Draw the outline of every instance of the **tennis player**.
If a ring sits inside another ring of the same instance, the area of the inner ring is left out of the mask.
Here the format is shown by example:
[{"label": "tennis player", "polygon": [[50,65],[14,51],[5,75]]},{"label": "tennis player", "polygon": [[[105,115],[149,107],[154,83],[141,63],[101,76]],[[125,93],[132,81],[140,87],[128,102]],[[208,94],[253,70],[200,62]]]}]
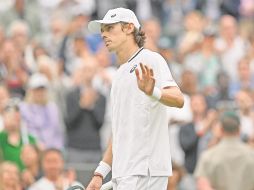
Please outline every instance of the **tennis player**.
[{"label": "tennis player", "polygon": [[184,103],[183,96],[173,78],[165,60],[157,53],[143,48],[145,37],[145,33],[141,31],[140,23],[132,10],[121,8],[116,8],[108,11],[102,20],[96,20],[89,22],[88,27],[89,31],[101,33],[106,46],[110,52],[115,52],[119,65],[117,72],[112,84],[111,94],[112,108],[112,138],[102,160],[95,171],[94,175],[86,190],[99,190],[103,180],[110,171],[112,166],[112,181],[114,190],[166,190],[167,186],[168,176],[172,175],[171,159],[168,132],[168,126],[166,112],[166,106],[171,106],[181,108]]}]

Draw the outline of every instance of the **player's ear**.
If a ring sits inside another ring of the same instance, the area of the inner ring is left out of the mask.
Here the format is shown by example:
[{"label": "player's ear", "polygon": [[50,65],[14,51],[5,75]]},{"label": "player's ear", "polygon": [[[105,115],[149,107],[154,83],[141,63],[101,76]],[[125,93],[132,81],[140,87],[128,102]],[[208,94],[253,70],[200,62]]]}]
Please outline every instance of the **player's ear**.
[{"label": "player's ear", "polygon": [[130,23],[129,23],[125,25],[125,32],[128,34],[134,33],[133,32],[135,28],[134,24]]}]

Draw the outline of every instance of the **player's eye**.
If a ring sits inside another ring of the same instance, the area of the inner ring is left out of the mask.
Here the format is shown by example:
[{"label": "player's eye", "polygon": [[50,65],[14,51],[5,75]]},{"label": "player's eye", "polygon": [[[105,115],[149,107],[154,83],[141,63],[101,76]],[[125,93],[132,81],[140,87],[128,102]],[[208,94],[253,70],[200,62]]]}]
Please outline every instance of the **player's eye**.
[{"label": "player's eye", "polygon": [[107,31],[110,31],[114,28],[113,25],[108,25],[106,28]]}]

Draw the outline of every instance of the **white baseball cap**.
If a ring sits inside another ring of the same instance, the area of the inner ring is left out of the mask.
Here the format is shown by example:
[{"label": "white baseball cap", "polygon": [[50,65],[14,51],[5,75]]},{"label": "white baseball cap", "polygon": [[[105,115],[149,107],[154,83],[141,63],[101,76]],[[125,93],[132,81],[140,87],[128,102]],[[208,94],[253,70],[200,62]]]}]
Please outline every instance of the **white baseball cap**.
[{"label": "white baseball cap", "polygon": [[106,14],[102,20],[98,20],[90,21],[88,24],[88,30],[94,33],[100,33],[101,31],[101,24],[111,24],[120,22],[133,23],[135,27],[135,28],[139,29],[140,28],[140,24],[135,14],[132,10],[124,8],[117,8],[113,9],[110,9]]},{"label": "white baseball cap", "polygon": [[47,88],[49,84],[49,82],[47,78],[44,74],[38,73],[34,73],[36,74],[33,74],[30,78],[28,82],[28,88],[32,89],[41,88],[39,87]]}]

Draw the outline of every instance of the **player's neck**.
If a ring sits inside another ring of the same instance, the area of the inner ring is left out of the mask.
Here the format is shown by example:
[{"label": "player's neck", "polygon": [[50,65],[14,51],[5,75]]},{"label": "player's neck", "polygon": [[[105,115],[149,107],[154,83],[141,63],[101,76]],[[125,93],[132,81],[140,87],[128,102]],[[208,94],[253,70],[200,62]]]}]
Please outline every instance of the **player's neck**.
[{"label": "player's neck", "polygon": [[137,52],[139,48],[137,44],[133,44],[135,45],[121,47],[116,53],[117,57],[117,61],[119,65],[121,65],[127,62],[135,53],[136,52]]}]

